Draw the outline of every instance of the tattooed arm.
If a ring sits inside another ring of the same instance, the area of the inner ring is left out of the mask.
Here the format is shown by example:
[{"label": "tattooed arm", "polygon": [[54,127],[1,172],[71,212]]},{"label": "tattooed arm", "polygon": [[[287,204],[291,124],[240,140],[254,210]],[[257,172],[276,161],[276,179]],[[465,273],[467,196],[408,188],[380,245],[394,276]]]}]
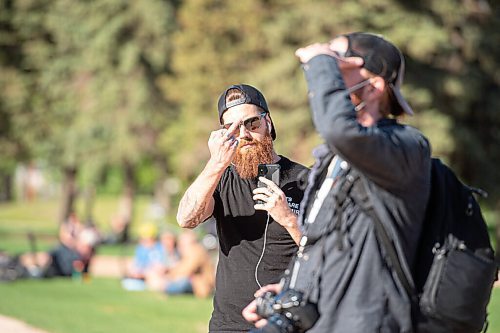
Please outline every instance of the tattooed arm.
[{"label": "tattooed arm", "polygon": [[235,137],[236,131],[239,127],[239,121],[235,121],[227,131],[223,129],[212,132],[209,139],[208,144],[211,156],[210,159],[202,172],[186,191],[180,202],[177,215],[177,220],[179,225],[184,228],[194,228],[212,215],[214,208],[214,203],[213,194],[220,179],[225,170],[232,161],[238,145],[238,139]]},{"label": "tattooed arm", "polygon": [[180,202],[177,215],[177,220],[179,225],[184,228],[193,228],[195,227],[204,221],[213,213],[214,207],[214,201],[213,194],[218,183],[225,169],[225,167],[221,169],[213,166],[210,160],[202,172],[186,191]]}]

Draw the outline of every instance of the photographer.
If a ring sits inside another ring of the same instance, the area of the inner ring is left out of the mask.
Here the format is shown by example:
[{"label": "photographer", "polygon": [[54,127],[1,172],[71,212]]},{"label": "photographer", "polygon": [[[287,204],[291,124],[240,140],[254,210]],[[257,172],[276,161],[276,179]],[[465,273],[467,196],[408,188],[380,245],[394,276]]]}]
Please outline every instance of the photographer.
[{"label": "photographer", "polygon": [[[404,257],[412,267],[430,188],[430,147],[426,138],[416,129],[398,122],[397,118],[413,112],[402,96],[400,90],[404,72],[404,60],[400,51],[391,43],[379,36],[366,33],[352,33],[337,37],[327,44],[315,44],[296,50],[296,55],[302,62],[308,84],[310,102],[314,124],[325,143],[314,151],[316,162],[310,174],[299,221],[304,231],[298,254],[285,275],[284,286],[270,286],[255,295],[264,296],[251,303],[243,312],[245,318],[263,328],[259,332],[412,332],[411,303],[401,283],[391,270],[385,253],[381,249],[374,217],[365,206],[366,202],[377,202],[372,205],[384,226],[392,236],[398,256]],[[367,187],[372,195],[363,197],[365,202],[359,200],[361,194]],[[277,296],[273,298],[263,292],[271,289]],[[265,312],[268,308],[276,309],[274,315]],[[309,311],[317,306],[317,312]]]},{"label": "photographer", "polygon": [[[244,332],[253,327],[241,317],[241,310],[253,299],[253,294],[261,285],[278,282],[297,248],[296,244],[301,235],[297,225],[297,217],[300,203],[304,192],[298,188],[297,178],[306,168],[275,153],[273,145],[276,133],[264,96],[256,89],[248,85],[241,84],[228,87],[220,96],[218,104],[219,120],[222,128],[211,133],[208,143],[211,156],[203,171],[187,190],[180,202],[177,217],[179,226],[192,229],[213,215],[216,221],[219,244],[219,258],[216,276],[216,289],[214,297],[214,308],[209,328],[211,332]],[[280,167],[280,183],[276,184],[262,177],[259,178],[267,187],[257,187],[258,164],[277,163]]]}]

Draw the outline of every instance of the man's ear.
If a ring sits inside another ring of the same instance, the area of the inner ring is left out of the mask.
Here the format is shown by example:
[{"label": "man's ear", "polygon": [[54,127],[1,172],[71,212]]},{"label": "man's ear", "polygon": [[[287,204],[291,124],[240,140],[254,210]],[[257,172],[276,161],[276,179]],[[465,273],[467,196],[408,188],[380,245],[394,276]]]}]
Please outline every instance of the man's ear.
[{"label": "man's ear", "polygon": [[386,88],[387,84],[383,78],[379,76],[375,76],[375,77],[370,78],[370,84],[369,88],[370,94],[370,99],[378,99],[382,97]]},{"label": "man's ear", "polygon": [[267,128],[269,134],[271,134],[272,129],[271,120],[269,116],[269,115],[268,113],[265,117],[265,120]]}]

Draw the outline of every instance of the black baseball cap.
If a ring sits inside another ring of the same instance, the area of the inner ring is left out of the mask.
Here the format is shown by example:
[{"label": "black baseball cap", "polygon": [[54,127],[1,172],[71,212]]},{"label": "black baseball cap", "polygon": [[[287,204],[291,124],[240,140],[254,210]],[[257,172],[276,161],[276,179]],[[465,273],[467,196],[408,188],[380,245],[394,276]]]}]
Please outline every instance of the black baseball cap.
[{"label": "black baseball cap", "polygon": [[[262,93],[257,89],[249,85],[243,84],[235,84],[237,85],[232,85],[225,89],[225,90],[220,96],[218,100],[218,106],[219,120],[222,125],[222,116],[225,111],[234,106],[244,104],[251,104],[255,105],[259,107],[268,113],[270,113],[267,103]],[[237,89],[242,93],[242,97],[238,99],[226,102],[227,93],[233,89]],[[276,134],[273,122],[269,114],[271,121],[271,136],[274,141],[276,138]]]},{"label": "black baseball cap", "polygon": [[361,32],[342,35],[348,39],[348,48],[344,57],[361,57],[364,61],[363,67],[374,74],[383,78],[388,84],[392,91],[400,110],[396,114],[406,113],[413,116],[413,111],[402,95],[400,89],[403,82],[404,73],[405,69],[404,58],[400,50],[394,45],[379,35]]}]

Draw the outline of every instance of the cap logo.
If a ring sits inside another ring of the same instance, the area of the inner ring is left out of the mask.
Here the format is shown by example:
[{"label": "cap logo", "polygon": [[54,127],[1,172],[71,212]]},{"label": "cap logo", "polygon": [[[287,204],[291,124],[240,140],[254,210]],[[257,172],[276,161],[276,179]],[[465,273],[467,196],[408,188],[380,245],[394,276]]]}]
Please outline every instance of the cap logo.
[{"label": "cap logo", "polygon": [[226,104],[226,109],[228,109],[234,106],[242,104],[245,104],[247,100],[246,96],[243,96],[239,98],[228,102]]},{"label": "cap logo", "polygon": [[[267,113],[269,113],[268,107],[264,97],[261,92],[254,87],[244,84],[230,85],[219,97],[217,107],[218,105],[219,120],[222,125],[222,116],[226,110],[232,107],[243,104],[252,104],[260,108]],[[228,101],[228,94],[231,89],[235,89],[240,91],[242,95],[232,95],[231,99],[237,97],[236,99]],[[269,119],[271,130],[271,136],[273,140],[276,138],[276,132],[269,115]]]}]

